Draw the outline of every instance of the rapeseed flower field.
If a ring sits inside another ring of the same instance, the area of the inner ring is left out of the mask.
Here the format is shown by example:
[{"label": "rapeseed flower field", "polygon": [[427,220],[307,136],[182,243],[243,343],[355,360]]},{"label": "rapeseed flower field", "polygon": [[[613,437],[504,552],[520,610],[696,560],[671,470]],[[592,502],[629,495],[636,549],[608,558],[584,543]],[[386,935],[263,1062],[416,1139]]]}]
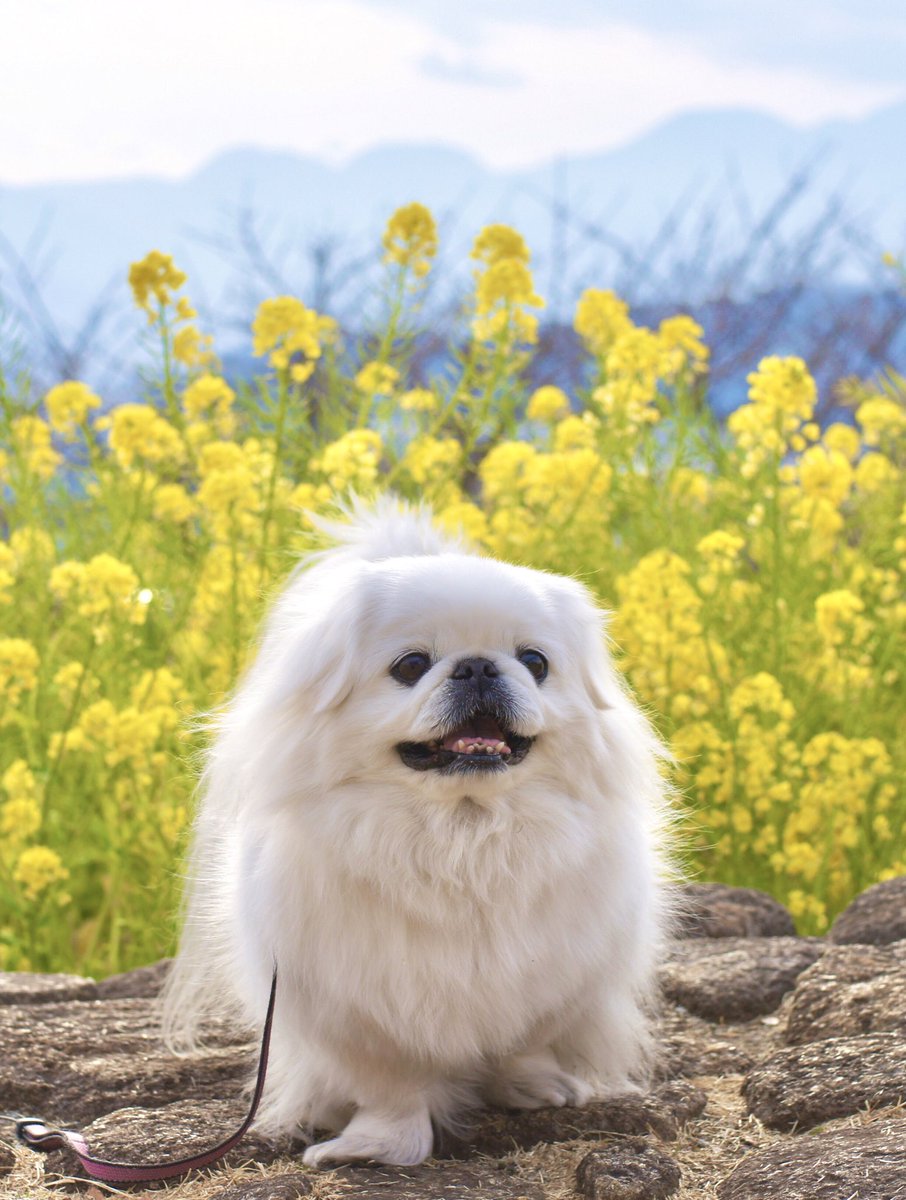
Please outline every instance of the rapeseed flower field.
[{"label": "rapeseed flower field", "polygon": [[128,273],[150,364],[136,400],[108,409],[84,382],[66,381],[36,400],[9,371],[0,377],[0,969],[74,970],[101,975],[155,959],[173,944],[183,843],[204,735],[203,716],[224,700],[247,660],[262,611],[298,556],[319,544],[308,513],[331,513],[345,497],[387,491],[432,503],[439,522],[505,559],[577,575],[613,613],[610,630],[619,662],[676,755],[685,860],[694,876],[765,888],[789,904],[804,930],[817,932],[865,885],[905,871],[902,707],[906,503],[904,379],[848,380],[837,398],[848,419],[818,428],[815,384],[801,359],[772,357],[752,366],[748,400],[720,426],[707,407],[708,349],[694,320],[678,314],[652,329],[634,324],[626,304],[610,291],[589,289],[578,299],[574,325],[588,355],[588,385],[579,395],[527,383],[542,305],[522,236],[500,224],[481,230],[473,246],[474,285],[447,365],[429,380],[413,378],[412,355],[424,286],[439,244],[432,214],[417,203],[395,212],[385,232],[386,314],[381,329],[358,349],[344,345],[336,323],[287,295],[261,303],[250,334],[262,371],[256,380],[231,386],[186,294],[187,279],[166,254],[152,252]]}]

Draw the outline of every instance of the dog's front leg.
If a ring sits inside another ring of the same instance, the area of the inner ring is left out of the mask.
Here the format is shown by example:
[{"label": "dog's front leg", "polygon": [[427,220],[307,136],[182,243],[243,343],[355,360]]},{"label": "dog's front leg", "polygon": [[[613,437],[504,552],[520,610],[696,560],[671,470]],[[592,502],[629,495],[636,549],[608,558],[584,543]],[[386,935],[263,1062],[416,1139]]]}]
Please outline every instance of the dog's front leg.
[{"label": "dog's front leg", "polygon": [[552,1106],[582,1106],[593,1096],[593,1088],[576,1076],[564,1070],[549,1047],[539,1050],[513,1054],[498,1061],[491,1070],[485,1088],[485,1093],[490,1103],[507,1108],[536,1108]]},{"label": "dog's front leg", "polygon": [[360,1106],[354,1116],[337,1137],[311,1146],[304,1153],[303,1160],[306,1165],[320,1169],[336,1163],[365,1160],[397,1165],[413,1165],[421,1162],[430,1154],[433,1144],[433,1133],[428,1104],[419,1090],[413,1094],[409,1102],[399,1101],[395,1107]]}]

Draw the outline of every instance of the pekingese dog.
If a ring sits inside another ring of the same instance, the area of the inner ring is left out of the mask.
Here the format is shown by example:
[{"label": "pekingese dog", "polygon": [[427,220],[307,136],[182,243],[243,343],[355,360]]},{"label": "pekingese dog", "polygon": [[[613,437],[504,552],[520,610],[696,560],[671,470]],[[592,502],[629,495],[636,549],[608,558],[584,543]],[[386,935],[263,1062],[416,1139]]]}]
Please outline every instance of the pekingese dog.
[{"label": "pekingese dog", "polygon": [[336,1136],[307,1148],[303,1160],[312,1167],[359,1159],[415,1165],[431,1153],[434,1127],[453,1127],[464,1112],[485,1102],[513,1108],[580,1104],[637,1087],[649,1059],[648,1004],[666,915],[661,882],[665,787],[658,760],[663,748],[617,675],[604,645],[601,614],[584,587],[571,579],[484,558],[434,528],[429,512],[386,499],[370,510],[356,504],[349,524],[328,528],[338,545],[301,565],[269,616],[256,659],[219,722],[196,820],[184,934],[165,997],[165,1025],[171,1045],[189,1045],[206,1013],[229,1008],[253,1029],[260,1027],[275,958],[279,975],[268,1082],[257,1126],[268,1134],[330,1129]]}]

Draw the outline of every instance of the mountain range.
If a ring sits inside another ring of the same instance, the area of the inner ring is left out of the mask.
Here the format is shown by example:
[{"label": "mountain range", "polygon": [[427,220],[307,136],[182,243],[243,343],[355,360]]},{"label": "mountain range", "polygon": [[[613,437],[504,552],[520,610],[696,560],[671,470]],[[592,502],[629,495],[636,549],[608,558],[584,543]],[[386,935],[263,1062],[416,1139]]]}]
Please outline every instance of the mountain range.
[{"label": "mountain range", "polygon": [[676,254],[690,253],[703,223],[725,248],[752,232],[786,189],[781,235],[790,239],[808,234],[837,199],[850,232],[824,265],[833,276],[853,278],[884,249],[900,252],[906,244],[906,102],[858,119],[799,129],[762,113],[737,110],[691,112],[673,118],[623,147],[521,171],[499,171],[460,151],[432,145],[389,145],[373,149],[340,166],[289,152],[250,147],[225,150],[184,179],[145,178],[18,185],[0,183],[0,297],[22,296],[23,267],[35,277],[44,303],[63,331],[76,329],[105,287],[114,304],[128,305],[125,277],[129,263],[153,247],[169,251],[191,276],[190,293],[226,328],[229,306],[286,285],[311,299],[318,271],[334,270],[355,276],[356,265],[377,261],[379,232],[392,209],[415,199],[432,207],[440,222],[447,263],[461,268],[471,238],[484,223],[503,220],[520,228],[535,253],[542,288],[568,271],[571,281],[610,285],[602,259],[588,248],[629,247],[641,259],[652,239],[673,239]]}]

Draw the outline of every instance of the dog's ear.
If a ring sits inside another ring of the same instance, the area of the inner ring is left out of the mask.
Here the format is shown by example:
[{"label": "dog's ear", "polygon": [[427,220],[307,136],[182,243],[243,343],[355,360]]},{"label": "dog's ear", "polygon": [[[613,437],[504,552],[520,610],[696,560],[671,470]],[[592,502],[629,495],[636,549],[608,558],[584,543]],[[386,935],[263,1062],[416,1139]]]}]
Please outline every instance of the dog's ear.
[{"label": "dog's ear", "polygon": [[267,623],[258,659],[250,674],[249,683],[263,689],[279,705],[293,705],[313,714],[322,713],[341,704],[350,694],[356,678],[356,665],[360,660],[365,606],[362,599],[361,562],[332,570],[328,579],[318,570],[296,576],[279,600]]},{"label": "dog's ear", "polygon": [[588,697],[596,708],[606,710],[614,706],[620,687],[607,647],[606,627],[608,614],[598,606],[589,590],[575,580],[561,579],[559,593],[560,619],[574,656],[573,668],[584,684]]}]

